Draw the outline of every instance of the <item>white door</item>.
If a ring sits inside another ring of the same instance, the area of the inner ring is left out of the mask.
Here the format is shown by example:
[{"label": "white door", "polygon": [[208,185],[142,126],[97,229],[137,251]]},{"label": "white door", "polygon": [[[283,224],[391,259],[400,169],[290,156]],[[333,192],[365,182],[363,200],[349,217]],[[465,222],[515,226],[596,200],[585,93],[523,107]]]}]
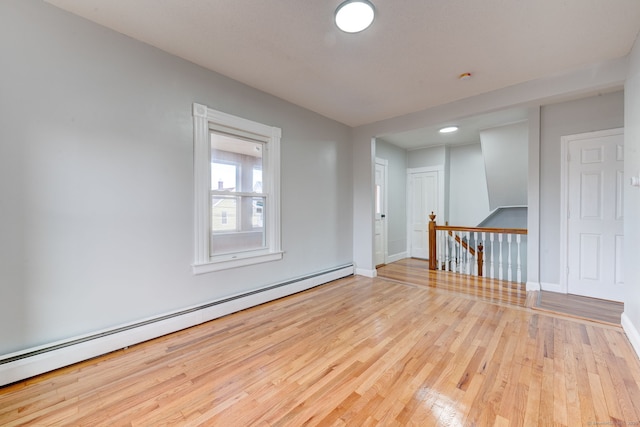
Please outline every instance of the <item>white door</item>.
[{"label": "white door", "polygon": [[[439,200],[439,175],[437,171],[409,173],[409,203],[410,213],[409,217],[410,226],[409,235],[410,241],[410,257],[429,259],[429,240],[428,231],[429,215],[432,211],[439,215],[440,211],[438,202]],[[436,221],[442,224],[442,218],[436,217]]]},{"label": "white door", "polygon": [[375,170],[375,214],[374,237],[374,262],[376,266],[381,265],[386,263],[386,259],[385,255],[387,251],[386,246],[386,177],[387,161],[383,159],[376,159]]},{"label": "white door", "polygon": [[567,207],[567,293],[618,301],[623,301],[622,251],[623,247],[623,181],[624,177],[623,160],[623,130],[614,130],[572,136],[567,140],[568,166]]}]

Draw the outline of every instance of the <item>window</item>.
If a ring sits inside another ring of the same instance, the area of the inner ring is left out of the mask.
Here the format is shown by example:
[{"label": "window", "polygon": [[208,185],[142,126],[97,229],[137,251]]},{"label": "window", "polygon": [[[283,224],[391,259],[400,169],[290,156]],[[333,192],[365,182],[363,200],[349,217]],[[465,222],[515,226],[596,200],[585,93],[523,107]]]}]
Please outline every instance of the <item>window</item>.
[{"label": "window", "polygon": [[199,104],[193,104],[194,125],[195,259],[193,266],[195,274],[203,273],[281,259],[279,197],[279,157],[280,129],[223,113]]}]

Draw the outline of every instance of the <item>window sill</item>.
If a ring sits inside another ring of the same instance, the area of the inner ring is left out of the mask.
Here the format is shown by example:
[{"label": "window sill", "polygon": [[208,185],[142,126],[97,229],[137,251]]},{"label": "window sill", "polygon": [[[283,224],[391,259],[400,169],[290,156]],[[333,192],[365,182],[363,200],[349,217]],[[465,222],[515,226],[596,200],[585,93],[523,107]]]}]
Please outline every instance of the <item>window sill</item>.
[{"label": "window sill", "polygon": [[194,275],[204,274],[206,273],[224,270],[261,263],[279,260],[283,258],[283,252],[267,252],[269,253],[254,254],[248,255],[246,254],[238,255],[238,257],[224,260],[218,260],[200,264],[193,264],[192,266]]}]

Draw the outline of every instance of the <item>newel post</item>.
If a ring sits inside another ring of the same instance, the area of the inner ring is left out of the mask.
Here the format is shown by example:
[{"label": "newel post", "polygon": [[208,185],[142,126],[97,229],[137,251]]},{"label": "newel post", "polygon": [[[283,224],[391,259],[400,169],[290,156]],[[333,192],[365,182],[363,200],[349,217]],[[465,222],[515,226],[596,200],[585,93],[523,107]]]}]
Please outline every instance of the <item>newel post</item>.
[{"label": "newel post", "polygon": [[429,216],[430,220],[428,228],[429,246],[429,270],[437,270],[436,234],[436,224],[435,220],[436,216],[433,211]]},{"label": "newel post", "polygon": [[477,247],[477,276],[482,278],[483,274],[483,258],[484,254],[483,249],[483,244],[479,243]]}]

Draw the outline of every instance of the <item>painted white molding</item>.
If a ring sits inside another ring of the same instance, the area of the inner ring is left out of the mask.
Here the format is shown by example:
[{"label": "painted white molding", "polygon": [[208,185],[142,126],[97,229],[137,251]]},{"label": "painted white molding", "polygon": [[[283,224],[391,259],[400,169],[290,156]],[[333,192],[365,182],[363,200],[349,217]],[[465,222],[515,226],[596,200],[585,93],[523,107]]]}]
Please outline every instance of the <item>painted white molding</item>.
[{"label": "painted white molding", "polygon": [[400,253],[392,255],[389,255],[387,259],[387,263],[392,263],[398,261],[402,259],[408,258],[408,256],[407,252],[402,252]]},{"label": "painted white molding", "polygon": [[366,277],[372,278],[377,277],[377,270],[375,269],[372,270],[368,269],[359,268],[355,267],[354,274]]},{"label": "painted white molding", "polygon": [[540,290],[541,290],[560,293],[566,294],[566,290],[563,290],[562,286],[561,285],[556,283],[540,282]]},{"label": "painted white molding", "polygon": [[526,291],[540,291],[541,289],[541,284],[538,282],[528,282],[530,281],[526,282]]},{"label": "painted white molding", "polygon": [[[194,143],[194,261],[192,265],[194,275],[282,259],[280,220],[280,149],[281,129],[211,109],[205,105],[194,103],[192,108],[193,112]],[[263,190],[266,198],[266,248],[259,250],[249,250],[238,253],[213,255],[210,249],[211,169],[210,130],[220,131],[266,144],[263,157],[266,166],[263,178]]]},{"label": "painted white molding", "polygon": [[8,384],[114,351],[196,325],[242,310],[306,290],[354,274],[354,265],[348,265],[310,275],[282,283],[269,286],[261,290],[229,297],[202,305],[194,306],[150,318],[81,336],[0,356],[0,386]]},{"label": "painted white molding", "polygon": [[638,357],[640,358],[640,332],[633,324],[624,311],[621,316],[621,323],[622,327],[630,342]]}]

